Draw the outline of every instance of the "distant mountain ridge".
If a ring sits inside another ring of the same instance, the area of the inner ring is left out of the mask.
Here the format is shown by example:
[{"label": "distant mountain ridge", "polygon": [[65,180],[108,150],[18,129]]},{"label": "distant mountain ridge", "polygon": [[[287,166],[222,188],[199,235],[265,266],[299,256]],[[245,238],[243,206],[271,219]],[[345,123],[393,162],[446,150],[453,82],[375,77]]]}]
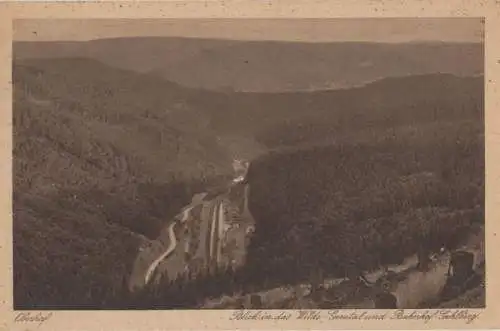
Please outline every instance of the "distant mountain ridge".
[{"label": "distant mountain ridge", "polygon": [[400,44],[367,43],[353,42],[313,43],[266,41],[248,41],[184,38],[164,37],[137,37],[127,38],[104,39],[81,42],[14,42],[14,55],[15,59],[35,58],[85,57],[98,60],[111,66],[143,73],[150,73],[188,87],[224,91],[269,92],[321,90],[352,87],[389,76],[400,76],[435,73],[449,73],[461,76],[477,75],[484,72],[483,60],[484,56],[483,43],[419,43],[413,42]]}]

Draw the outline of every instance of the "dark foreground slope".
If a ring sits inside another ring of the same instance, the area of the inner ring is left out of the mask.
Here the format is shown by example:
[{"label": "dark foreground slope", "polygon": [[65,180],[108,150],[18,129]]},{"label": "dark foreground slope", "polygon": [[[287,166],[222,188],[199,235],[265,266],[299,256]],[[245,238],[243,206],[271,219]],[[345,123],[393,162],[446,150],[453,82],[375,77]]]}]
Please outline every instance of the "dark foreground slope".
[{"label": "dark foreground slope", "polygon": [[[309,277],[311,271],[321,269],[325,274],[344,276],[353,266],[359,270],[370,270],[384,265],[400,263],[404,258],[420,251],[434,251],[443,246],[452,248],[459,244],[475,225],[484,223],[484,147],[483,124],[478,120],[456,120],[452,121],[395,128],[367,138],[360,135],[334,145],[293,151],[272,153],[253,162],[249,171],[248,179],[251,184],[250,209],[257,222],[255,236],[249,249],[249,264],[255,264],[255,277],[261,276],[277,282],[292,282]],[[265,274],[256,272],[267,267]]]},{"label": "dark foreground slope", "polygon": [[[254,278],[264,277],[259,282],[292,282],[309,277],[311,272],[320,269],[326,274],[342,276],[354,269],[368,270],[390,263],[398,263],[404,258],[420,251],[436,250],[443,246],[455,247],[476,223],[484,223],[484,134],[483,77],[460,78],[449,75],[424,75],[396,79],[387,79],[359,88],[349,90],[311,93],[308,99],[305,94],[294,94],[287,100],[289,107],[275,107],[283,112],[289,111],[293,115],[280,123],[273,123],[271,115],[266,118],[270,123],[256,134],[262,142],[274,151],[252,162],[248,176],[250,185],[250,209],[257,222],[256,233],[249,250],[248,268],[255,270]],[[274,99],[275,105],[284,102],[286,94],[263,96],[261,100]],[[310,110],[301,116],[293,110],[301,108]],[[267,267],[268,273],[257,273]]]},{"label": "dark foreground slope", "polygon": [[220,149],[201,116],[183,106],[174,86],[158,80],[110,68],[91,60],[77,59],[24,62],[14,64],[14,139],[13,160],[14,182],[14,250],[15,308],[21,308],[58,306],[62,308],[109,306],[111,298],[124,282],[143,236],[155,237],[166,219],[177,213],[178,209],[189,201],[193,192],[205,182],[230,173],[230,162],[224,152]]}]

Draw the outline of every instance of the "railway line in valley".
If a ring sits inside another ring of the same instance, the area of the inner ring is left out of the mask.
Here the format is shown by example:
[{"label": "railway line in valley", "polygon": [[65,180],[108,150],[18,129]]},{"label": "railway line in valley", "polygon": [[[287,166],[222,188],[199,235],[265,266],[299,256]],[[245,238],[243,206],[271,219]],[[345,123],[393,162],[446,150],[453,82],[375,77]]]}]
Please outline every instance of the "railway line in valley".
[{"label": "railway line in valley", "polygon": [[[228,229],[227,211],[228,207],[224,192],[212,199],[206,199],[208,193],[202,193],[194,197],[190,204],[181,211],[168,226],[166,233],[168,234],[168,244],[158,257],[149,263],[144,273],[144,285],[150,283],[154,275],[161,263],[169,259],[179,248],[180,241],[185,241],[185,253],[191,255],[189,241],[194,240],[199,240],[204,252],[202,255],[205,262],[208,266],[214,266],[223,264],[223,249],[225,234]],[[206,223],[204,231],[193,238],[189,227],[195,226],[191,222]],[[186,229],[188,234],[181,239],[176,234],[178,228]],[[198,205],[201,211],[199,215],[192,212]],[[244,199],[247,199],[247,190],[244,188]],[[229,185],[239,185],[236,181]]]}]

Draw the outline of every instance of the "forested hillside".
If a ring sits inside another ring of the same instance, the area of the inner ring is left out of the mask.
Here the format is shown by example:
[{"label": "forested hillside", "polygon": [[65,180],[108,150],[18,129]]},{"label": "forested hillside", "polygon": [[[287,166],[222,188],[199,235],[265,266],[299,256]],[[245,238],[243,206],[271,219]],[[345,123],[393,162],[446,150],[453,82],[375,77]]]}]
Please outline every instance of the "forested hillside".
[{"label": "forested hillside", "polygon": [[175,86],[158,79],[110,68],[95,61],[83,59],[67,59],[15,63],[14,68],[14,150],[14,216],[15,306],[26,307],[106,305],[116,289],[121,287],[129,272],[143,235],[154,238],[163,224],[191,199],[192,193],[210,182],[217,181],[231,173],[230,158],[218,145],[204,118],[183,105]]},{"label": "forested hillside", "polygon": [[214,93],[192,98],[192,102],[202,105],[212,118],[212,126],[218,132],[251,134],[259,142],[269,148],[290,147],[307,143],[316,143],[326,140],[332,141],[343,135],[364,130],[375,130],[395,127],[400,125],[421,124],[444,120],[471,118],[477,119],[482,116],[483,98],[483,76],[473,77],[460,77],[442,74],[430,74],[397,78],[387,78],[358,88],[337,90],[287,93]]},{"label": "forested hillside", "polygon": [[[330,275],[343,276],[353,267],[359,270],[370,270],[384,265],[399,263],[406,257],[421,251],[435,251],[442,247],[455,248],[474,227],[484,223],[484,147],[483,124],[477,119],[457,120],[398,127],[368,138],[361,135],[358,141],[354,134],[352,139],[333,145],[293,151],[272,153],[253,162],[247,179],[251,183],[250,208],[257,221],[256,232],[249,251],[249,269],[253,264],[256,277],[261,276],[271,281],[291,282],[307,278],[311,271],[319,269]],[[257,271],[263,268],[268,271],[264,274]]]},{"label": "forested hillside", "polygon": [[[242,289],[246,291],[308,280],[313,271],[322,270],[325,275],[343,276],[352,269],[365,270],[392,263],[421,250],[428,251],[444,246],[454,247],[475,225],[484,223],[484,136],[483,77],[462,78],[450,75],[427,75],[387,79],[355,89],[293,93],[242,93],[205,91],[184,88],[157,77],[112,68],[91,59],[25,60],[14,63],[13,159],[14,179],[14,242],[15,304],[16,308],[79,307],[121,307],[127,304],[167,306],[193,305],[207,297]],[[156,289],[153,297],[131,298],[122,292],[133,261],[142,242],[155,237],[168,220],[198,192],[211,192],[210,188],[223,186],[232,174],[232,157],[238,149],[262,156],[252,161],[247,180],[250,186],[250,209],[258,224],[248,252],[248,264],[238,271],[222,270],[220,275],[188,276],[189,287],[181,280],[167,288]]]}]

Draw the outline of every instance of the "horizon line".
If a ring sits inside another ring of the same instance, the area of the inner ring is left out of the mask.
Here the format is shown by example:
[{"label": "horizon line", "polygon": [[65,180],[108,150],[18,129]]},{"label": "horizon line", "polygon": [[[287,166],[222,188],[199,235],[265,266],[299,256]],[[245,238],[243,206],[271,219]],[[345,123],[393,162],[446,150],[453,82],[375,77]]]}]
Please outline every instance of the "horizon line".
[{"label": "horizon line", "polygon": [[478,40],[454,40],[418,39],[393,41],[385,40],[379,40],[381,41],[362,39],[358,40],[354,39],[336,40],[310,40],[304,39],[300,40],[280,39],[252,39],[240,38],[214,37],[179,36],[170,36],[152,35],[148,36],[144,35],[139,35],[135,36],[114,36],[88,39],[65,39],[43,40],[21,39],[12,39],[12,43],[56,43],[60,42],[77,43],[85,43],[101,41],[105,41],[129,39],[178,39],[195,40],[218,41],[247,42],[266,43],[266,42],[279,43],[296,43],[319,44],[348,43],[382,44],[465,44],[483,44],[485,43],[484,39]]}]

